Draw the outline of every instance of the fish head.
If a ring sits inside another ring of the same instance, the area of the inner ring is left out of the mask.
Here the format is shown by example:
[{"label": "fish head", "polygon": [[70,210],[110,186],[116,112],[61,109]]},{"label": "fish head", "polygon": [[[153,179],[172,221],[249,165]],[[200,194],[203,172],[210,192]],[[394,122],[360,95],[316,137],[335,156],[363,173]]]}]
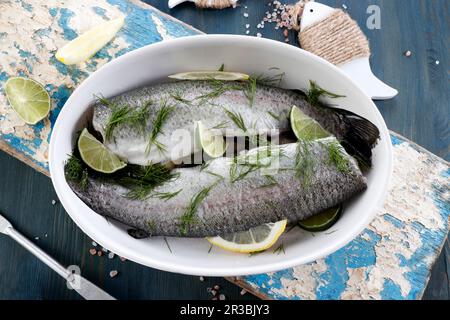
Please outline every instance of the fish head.
[{"label": "fish head", "polygon": [[326,5],[319,3],[310,1],[310,2],[305,3],[301,20],[301,31],[319,21],[323,20],[333,13],[335,9]]}]

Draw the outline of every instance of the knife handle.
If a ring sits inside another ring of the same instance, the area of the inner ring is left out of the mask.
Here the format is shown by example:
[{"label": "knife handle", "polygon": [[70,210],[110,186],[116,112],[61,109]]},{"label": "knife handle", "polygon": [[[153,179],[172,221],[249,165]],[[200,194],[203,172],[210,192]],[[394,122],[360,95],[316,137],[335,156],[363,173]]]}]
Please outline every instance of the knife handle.
[{"label": "knife handle", "polygon": [[65,279],[67,280],[70,287],[78,292],[81,296],[87,300],[115,300],[114,298],[92,283],[78,274],[74,274],[56,261],[12,227],[9,227],[5,233],[7,234],[21,245],[44,263]]}]

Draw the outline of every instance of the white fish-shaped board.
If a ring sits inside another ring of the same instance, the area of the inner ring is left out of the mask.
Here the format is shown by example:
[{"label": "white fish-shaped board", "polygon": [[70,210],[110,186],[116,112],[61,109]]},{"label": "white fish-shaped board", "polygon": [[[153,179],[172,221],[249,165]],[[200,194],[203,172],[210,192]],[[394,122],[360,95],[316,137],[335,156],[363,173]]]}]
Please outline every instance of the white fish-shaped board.
[{"label": "white fish-shaped board", "polygon": [[[374,100],[384,100],[393,98],[398,94],[397,90],[387,85],[376,77],[372,72],[368,56],[366,57],[360,57],[343,63],[337,66],[343,71],[352,79]],[[301,19],[301,28],[300,32],[308,27],[329,17],[337,9],[315,2],[306,2]]]}]

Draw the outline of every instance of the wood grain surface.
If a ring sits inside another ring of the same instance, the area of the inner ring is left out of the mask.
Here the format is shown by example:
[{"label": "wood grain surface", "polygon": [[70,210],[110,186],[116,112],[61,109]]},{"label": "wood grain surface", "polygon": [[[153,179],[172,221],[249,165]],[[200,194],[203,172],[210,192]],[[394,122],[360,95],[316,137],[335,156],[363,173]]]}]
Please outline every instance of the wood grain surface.
[{"label": "wood grain surface", "polygon": [[[376,75],[400,91],[399,96],[392,100],[377,103],[390,129],[399,133],[423,146],[446,160],[450,160],[449,147],[450,138],[449,41],[450,35],[449,2],[445,0],[360,0],[324,1],[325,4],[338,7],[345,3],[350,13],[363,27],[368,16],[366,12],[368,5],[375,4],[381,7],[381,30],[363,29],[371,43],[373,69]],[[104,257],[93,257],[87,252],[92,246],[90,241],[69,218],[59,203],[51,204],[56,197],[48,178],[4,153],[0,153],[0,167],[4,170],[0,182],[0,209],[17,228],[63,264],[80,266],[84,276],[120,299],[207,299],[211,297],[206,288],[220,284],[228,298],[241,299],[253,299],[251,295],[240,296],[241,289],[220,278],[206,278],[203,283],[199,278],[174,274],[143,267],[131,262],[122,262],[117,258],[110,260]],[[59,277],[11,240],[0,236],[0,299],[77,299],[78,295],[66,289],[65,284]],[[252,35],[261,32],[264,37],[283,40],[283,34],[266,25],[263,31],[255,27],[269,8],[263,0],[240,0],[240,8],[221,11],[200,10],[187,3],[168,11],[166,0],[148,0],[146,2],[207,33],[227,33],[244,34],[248,22]],[[449,278],[450,246],[448,240],[433,272],[432,277],[425,295],[425,299],[449,299]],[[109,270],[119,270],[118,278],[109,279]],[[412,50],[412,57],[406,58],[402,53],[407,50]],[[290,43],[296,43],[295,34],[290,33]],[[244,12],[250,13],[248,19],[243,16]]]}]

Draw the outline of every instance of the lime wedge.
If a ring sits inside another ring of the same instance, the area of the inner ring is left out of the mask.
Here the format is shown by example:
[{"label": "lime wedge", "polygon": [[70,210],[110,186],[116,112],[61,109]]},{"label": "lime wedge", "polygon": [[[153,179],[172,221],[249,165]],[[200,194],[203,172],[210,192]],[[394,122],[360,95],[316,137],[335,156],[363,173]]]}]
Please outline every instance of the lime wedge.
[{"label": "lime wedge", "polygon": [[181,80],[212,80],[233,81],[245,81],[249,79],[249,75],[241,73],[235,72],[213,71],[195,71],[191,72],[187,72],[174,74],[169,76],[169,78]]},{"label": "lime wedge", "polygon": [[55,56],[61,62],[67,65],[76,64],[87,60],[114,38],[117,32],[121,29],[124,24],[125,18],[121,16],[121,18],[114,19],[101,24],[89,30],[71,41],[58,50]]},{"label": "lime wedge", "polygon": [[317,121],[308,116],[302,112],[302,110],[295,106],[293,106],[290,112],[290,120],[292,129],[297,139],[302,140],[313,140],[325,138],[332,135],[324,129],[322,127]]},{"label": "lime wedge", "polygon": [[121,169],[125,167],[126,163],[120,160],[116,155],[111,152],[100,142],[92,135],[88,131],[87,129],[84,129],[81,134],[78,140],[78,147],[82,160],[91,168],[96,171],[104,173],[112,173]]},{"label": "lime wedge", "polygon": [[329,209],[319,214],[313,216],[305,220],[298,222],[298,225],[302,228],[308,231],[315,232],[324,231],[328,229],[335,224],[340,217],[342,213],[342,206],[338,206]]},{"label": "lime wedge", "polygon": [[243,253],[249,253],[263,251],[269,248],[275,244],[286,228],[287,220],[265,224],[251,229],[247,231],[235,233],[220,237],[220,236],[210,238],[206,238],[210,243],[228,251]]},{"label": "lime wedge", "polygon": [[5,92],[8,100],[12,107],[18,114],[22,120],[29,124],[35,124],[47,116],[50,110],[50,98],[48,93],[43,86],[34,80],[28,78],[18,77],[13,77],[8,79],[5,85]]},{"label": "lime wedge", "polygon": [[227,145],[220,130],[207,129],[199,120],[196,124],[196,136],[202,148],[206,153],[208,155],[213,158],[217,158],[222,156],[226,152]]}]

